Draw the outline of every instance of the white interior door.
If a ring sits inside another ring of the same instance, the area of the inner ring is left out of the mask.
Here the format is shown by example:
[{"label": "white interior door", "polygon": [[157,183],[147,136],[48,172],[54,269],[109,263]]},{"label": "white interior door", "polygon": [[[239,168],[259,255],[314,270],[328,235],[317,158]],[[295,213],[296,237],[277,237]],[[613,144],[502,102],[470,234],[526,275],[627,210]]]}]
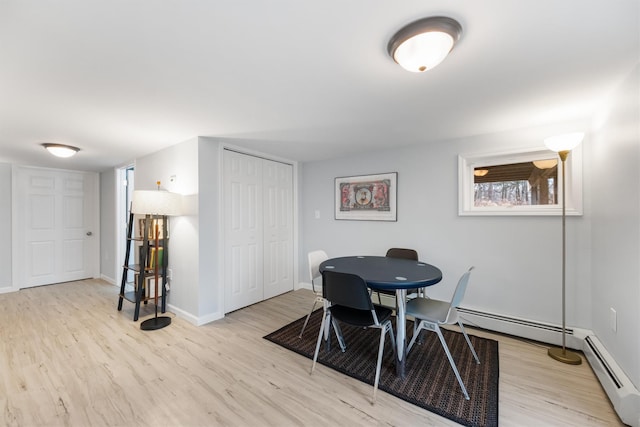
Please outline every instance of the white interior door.
[{"label": "white interior door", "polygon": [[225,150],[223,155],[224,171],[224,215],[225,233],[224,242],[225,312],[229,312],[263,300],[263,231],[262,208],[262,159]]},{"label": "white interior door", "polygon": [[17,248],[15,268],[19,287],[29,287],[89,278],[97,276],[98,251],[97,208],[97,174],[91,173],[20,167],[16,175],[16,220]]},{"label": "white interior door", "polygon": [[293,290],[293,169],[291,165],[273,161],[263,160],[264,228],[264,295],[265,299]]},{"label": "white interior door", "polygon": [[225,289],[225,312],[229,312],[280,294],[293,289],[293,169],[291,165],[225,150],[224,155],[224,185],[225,261],[224,265]]}]

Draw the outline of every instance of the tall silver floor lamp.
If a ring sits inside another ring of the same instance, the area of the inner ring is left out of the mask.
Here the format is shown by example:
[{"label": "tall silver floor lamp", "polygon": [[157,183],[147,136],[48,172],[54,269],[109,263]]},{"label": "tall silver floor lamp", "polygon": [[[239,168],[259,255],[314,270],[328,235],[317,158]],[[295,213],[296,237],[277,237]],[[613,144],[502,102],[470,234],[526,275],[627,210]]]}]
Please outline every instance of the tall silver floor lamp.
[{"label": "tall silver floor lamp", "polygon": [[562,164],[562,348],[553,347],[548,350],[548,355],[552,358],[563,363],[577,365],[581,364],[582,360],[580,356],[576,353],[566,349],[566,305],[565,301],[566,287],[566,217],[565,188],[566,190],[565,178],[566,160],[571,150],[578,146],[584,137],[584,133],[570,133],[549,137],[544,141],[547,148],[558,153]]}]

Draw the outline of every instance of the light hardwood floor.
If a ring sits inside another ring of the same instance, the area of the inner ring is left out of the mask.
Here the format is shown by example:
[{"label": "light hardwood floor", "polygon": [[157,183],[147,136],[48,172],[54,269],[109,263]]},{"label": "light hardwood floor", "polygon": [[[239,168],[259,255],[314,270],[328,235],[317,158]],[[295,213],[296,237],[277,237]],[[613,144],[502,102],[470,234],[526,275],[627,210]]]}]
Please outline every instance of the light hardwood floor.
[{"label": "light hardwood floor", "polygon": [[[176,317],[169,327],[156,331],[140,331],[138,322],[132,322],[133,304],[125,302],[123,311],[117,312],[117,288],[99,280],[87,280],[23,290],[0,296],[0,404],[2,425],[13,426],[350,426],[365,425],[406,426],[448,426],[456,424],[385,393],[379,393],[376,405],[370,405],[371,387],[320,365],[312,376],[308,375],[312,361],[262,339],[264,335],[306,314],[313,301],[312,292],[305,290],[294,291],[230,314],[225,319],[198,327]],[[499,421],[501,426],[616,426],[621,424],[588,364],[577,366],[564,365],[549,358],[544,346],[469,328],[469,332],[498,340],[500,358]],[[141,315],[141,320],[152,313],[150,305]]]}]

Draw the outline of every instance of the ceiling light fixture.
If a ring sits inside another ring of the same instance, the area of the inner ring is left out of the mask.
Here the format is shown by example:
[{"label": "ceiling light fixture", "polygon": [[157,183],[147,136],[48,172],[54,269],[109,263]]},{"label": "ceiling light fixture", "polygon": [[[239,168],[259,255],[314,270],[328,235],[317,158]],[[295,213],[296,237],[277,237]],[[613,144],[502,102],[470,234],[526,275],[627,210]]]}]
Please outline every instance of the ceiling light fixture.
[{"label": "ceiling light fixture", "polygon": [[76,154],[80,149],[76,147],[62,144],[48,143],[43,143],[42,145],[47,151],[53,155],[58,157],[67,158],[72,156]]},{"label": "ceiling light fixture", "polygon": [[440,16],[421,19],[411,23],[400,29],[390,40],[387,47],[389,55],[400,65],[405,69],[412,72],[422,72],[432,69],[445,59],[460,37],[462,30],[461,26],[455,19]]}]

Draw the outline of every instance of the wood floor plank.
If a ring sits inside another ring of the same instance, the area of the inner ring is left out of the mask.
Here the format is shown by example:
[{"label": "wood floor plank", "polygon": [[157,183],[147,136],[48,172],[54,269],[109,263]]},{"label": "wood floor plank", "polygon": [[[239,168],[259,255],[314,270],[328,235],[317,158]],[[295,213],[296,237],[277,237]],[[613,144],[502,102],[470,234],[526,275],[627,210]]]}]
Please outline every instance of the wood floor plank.
[{"label": "wood floor plank", "polygon": [[[371,387],[321,365],[310,375],[311,361],[261,338],[265,335],[308,313],[315,296],[308,290],[295,291],[229,314],[222,320],[198,327],[176,317],[169,327],[155,331],[140,331],[138,322],[133,322],[133,305],[125,302],[123,311],[117,312],[117,288],[99,280],[86,280],[23,290],[0,295],[0,403],[3,425],[10,426],[308,426],[365,425],[414,426],[418,425],[453,426],[457,424],[382,392],[378,393],[377,404],[370,404]],[[498,340],[500,357],[500,392],[499,421],[501,426],[622,426],[588,364],[573,366],[555,362],[546,355],[546,346],[470,328],[469,333]],[[141,308],[141,320],[153,314],[152,305]]]}]

